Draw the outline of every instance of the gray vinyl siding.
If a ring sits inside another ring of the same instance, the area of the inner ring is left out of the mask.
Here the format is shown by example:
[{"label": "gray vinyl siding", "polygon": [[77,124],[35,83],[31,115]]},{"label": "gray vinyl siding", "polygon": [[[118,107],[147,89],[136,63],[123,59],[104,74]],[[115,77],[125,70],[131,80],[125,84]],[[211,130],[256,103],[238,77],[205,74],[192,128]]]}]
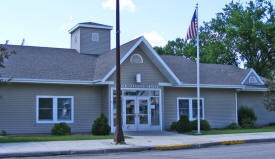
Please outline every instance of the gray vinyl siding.
[{"label": "gray vinyl siding", "polygon": [[[221,128],[225,127],[231,123],[236,121],[235,97],[234,92],[235,94],[235,91],[230,89],[201,89],[201,97],[204,98],[204,108],[205,118],[210,124],[212,128]],[[194,88],[165,88],[164,91],[164,119],[165,129],[169,128],[172,122],[177,120],[177,97],[192,97],[190,98],[196,97],[196,89]]]},{"label": "gray vinyl siding", "polygon": [[275,112],[269,112],[266,110],[263,101],[264,103],[264,92],[239,92],[238,95],[238,106],[245,106],[249,107],[253,109],[257,117],[257,119],[256,123],[259,125],[263,125],[267,124],[271,122],[275,122]]},{"label": "gray vinyl siding", "polygon": [[79,53],[80,51],[80,31],[78,28],[77,30],[71,33],[71,47],[72,49],[76,49]]},{"label": "gray vinyl siding", "polygon": [[[158,85],[159,82],[168,82],[168,81],[162,74],[158,69],[151,61],[143,51],[139,48],[137,48],[132,54],[132,55],[136,53],[140,54],[141,55],[143,59],[143,63],[141,64],[136,64],[130,63],[131,54],[121,65],[121,83],[123,84],[127,84],[146,85]],[[139,73],[141,74],[141,83],[136,83],[136,74]],[[109,80],[115,81],[115,74],[117,72],[113,72],[115,73],[108,79]]]},{"label": "gray vinyl siding", "polygon": [[5,130],[11,134],[18,133],[22,134],[27,133],[50,133],[53,124],[40,124],[36,123],[36,96],[40,95],[57,96],[74,96],[74,123],[68,125],[71,127],[73,133],[80,132],[90,132],[91,126],[93,122],[99,115],[101,111],[101,87],[78,86],[46,85],[22,84],[9,84],[7,85],[1,85],[0,94],[1,97],[0,102],[0,130]]},{"label": "gray vinyl siding", "polygon": [[108,119],[109,122],[110,120],[110,105],[108,104],[110,104],[109,100],[110,102],[109,91],[109,86],[103,86],[102,89],[102,94],[101,92],[102,96],[101,98],[102,102],[101,100],[102,106],[102,111]]},{"label": "gray vinyl siding", "polygon": [[[106,52],[110,50],[110,42],[111,44],[110,37],[110,30],[104,29],[83,28],[82,28],[80,28],[80,51],[81,53],[92,54],[100,54]],[[92,33],[98,33],[99,35],[99,41],[96,42],[92,41]]]}]

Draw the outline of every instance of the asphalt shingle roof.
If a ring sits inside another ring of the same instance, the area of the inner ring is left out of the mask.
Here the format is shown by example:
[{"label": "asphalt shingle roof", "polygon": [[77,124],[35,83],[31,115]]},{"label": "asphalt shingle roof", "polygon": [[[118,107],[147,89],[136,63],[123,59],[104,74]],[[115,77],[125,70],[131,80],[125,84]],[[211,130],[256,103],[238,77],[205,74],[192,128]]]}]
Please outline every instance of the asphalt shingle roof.
[{"label": "asphalt shingle roof", "polygon": [[42,79],[65,80],[92,80],[93,78],[96,61],[96,58],[97,57],[83,54],[79,54],[76,50],[72,49],[66,49],[52,48],[42,47],[24,46],[8,45],[8,50],[15,50],[16,54],[10,56],[8,60],[4,62],[5,68],[0,68],[0,73],[1,77],[12,78]]},{"label": "asphalt shingle roof", "polygon": [[[15,78],[38,79],[63,80],[89,80],[89,81],[102,79],[115,65],[115,54],[117,50],[113,49],[99,56],[95,55],[82,54],[73,49],[54,48],[44,47],[25,46],[13,45],[6,45],[5,47],[9,50],[15,50],[16,54],[10,56],[8,60],[5,60],[5,68],[0,68],[0,77],[5,78]],[[124,56],[141,37],[140,37],[122,45],[121,46],[121,58]]]},{"label": "asphalt shingle roof", "polygon": [[[15,78],[38,79],[63,80],[99,80],[105,77],[108,72],[115,66],[115,58],[116,50],[113,49],[100,55],[94,55],[82,54],[73,49],[54,48],[44,47],[23,46],[13,45],[7,45],[6,47],[10,50],[14,50],[17,52],[4,62],[5,68],[0,68],[0,76],[6,78]],[[241,82],[250,70],[248,69],[241,69],[235,66],[214,64],[200,64],[201,83],[204,84],[237,85],[241,85]],[[196,64],[188,59],[178,56],[161,55],[161,57],[168,66],[184,84],[196,84]],[[125,44],[121,45],[121,58],[126,55],[126,53],[143,37],[139,37]]]},{"label": "asphalt shingle roof", "polygon": [[[203,84],[209,84],[230,85],[240,85],[242,80],[243,80],[249,71],[249,69],[241,69],[235,66],[230,65],[212,64],[205,64],[201,63],[200,66],[200,83]],[[188,59],[181,56],[177,56],[161,55],[162,58],[165,62],[181,81],[185,84],[196,84],[196,76],[197,78],[196,69],[196,63]]]}]

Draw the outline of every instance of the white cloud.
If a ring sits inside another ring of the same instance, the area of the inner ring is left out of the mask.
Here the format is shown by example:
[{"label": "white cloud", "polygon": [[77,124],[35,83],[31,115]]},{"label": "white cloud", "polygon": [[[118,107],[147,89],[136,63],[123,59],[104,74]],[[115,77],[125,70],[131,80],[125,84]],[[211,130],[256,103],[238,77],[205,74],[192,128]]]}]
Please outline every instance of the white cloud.
[{"label": "white cloud", "polygon": [[166,45],[167,41],[156,31],[150,31],[152,32],[144,33],[143,35],[150,43],[152,46],[162,46],[162,47]]},{"label": "white cloud", "polygon": [[61,24],[60,29],[60,30],[65,31],[67,31],[72,28],[73,25],[75,25],[75,22],[73,21],[77,20],[75,17],[71,16],[69,16],[65,23]]},{"label": "white cloud", "polygon": [[64,31],[68,31],[70,29],[71,25],[69,23],[65,23],[60,26],[60,30]]},{"label": "white cloud", "polygon": [[[134,12],[135,10],[135,6],[132,0],[120,0],[120,10],[127,10],[131,12]],[[106,1],[102,3],[102,7],[105,9],[117,10],[116,9],[116,0],[106,0]]]}]

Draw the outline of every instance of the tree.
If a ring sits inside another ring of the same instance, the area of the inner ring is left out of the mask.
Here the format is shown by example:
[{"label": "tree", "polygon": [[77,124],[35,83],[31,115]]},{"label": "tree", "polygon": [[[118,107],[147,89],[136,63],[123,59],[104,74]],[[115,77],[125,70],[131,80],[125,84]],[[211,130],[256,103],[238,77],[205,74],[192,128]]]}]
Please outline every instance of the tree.
[{"label": "tree", "polygon": [[[245,6],[239,2],[233,2],[233,1],[226,5],[222,12],[218,13],[210,22],[204,22],[204,25],[200,27],[200,59],[202,63],[208,63],[227,64],[238,65],[241,60],[244,63],[245,67],[254,68],[259,75],[272,79],[271,72],[275,68],[272,68],[272,56],[275,56],[275,45],[271,45],[275,43],[275,14],[273,6],[270,0],[256,0],[248,2]],[[155,50],[161,54],[183,55],[192,60],[194,60],[196,56],[196,41],[192,40],[185,45],[182,38],[181,40],[176,39],[175,41],[169,41],[167,45],[163,48],[157,47]]]},{"label": "tree", "polygon": [[0,46],[0,68],[3,68],[4,66],[4,59],[9,57],[10,55],[15,53],[14,49],[13,51],[8,51],[4,46]]},{"label": "tree", "polygon": [[267,93],[266,91],[265,94],[264,102],[265,108],[269,111],[275,111],[275,71],[272,71],[271,76],[272,74],[273,79],[271,79],[267,80],[266,85],[268,89]]}]

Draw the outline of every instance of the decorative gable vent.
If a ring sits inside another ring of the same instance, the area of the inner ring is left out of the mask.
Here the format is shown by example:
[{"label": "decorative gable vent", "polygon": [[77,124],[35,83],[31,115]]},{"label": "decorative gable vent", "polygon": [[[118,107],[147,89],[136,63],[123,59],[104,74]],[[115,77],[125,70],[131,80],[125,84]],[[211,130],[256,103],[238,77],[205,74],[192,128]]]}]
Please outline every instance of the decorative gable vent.
[{"label": "decorative gable vent", "polygon": [[256,77],[255,76],[251,76],[250,78],[249,76],[249,84],[257,84],[258,83]]},{"label": "decorative gable vent", "polygon": [[143,59],[141,55],[139,54],[133,54],[130,59],[130,62],[136,64],[142,64],[143,63]]}]

